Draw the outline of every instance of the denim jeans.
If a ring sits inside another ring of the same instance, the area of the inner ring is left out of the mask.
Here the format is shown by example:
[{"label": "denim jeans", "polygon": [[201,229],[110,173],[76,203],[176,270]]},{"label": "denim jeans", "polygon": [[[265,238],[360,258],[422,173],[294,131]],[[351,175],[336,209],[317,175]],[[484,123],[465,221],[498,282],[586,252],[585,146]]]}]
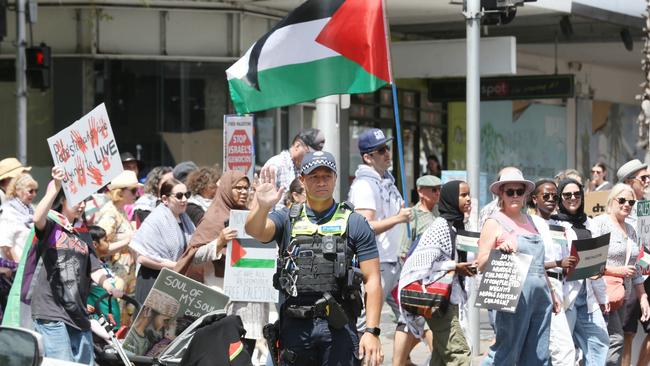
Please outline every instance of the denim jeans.
[{"label": "denim jeans", "polygon": [[85,331],[81,331],[70,326],[61,321],[52,321],[34,320],[34,329],[43,336],[44,356],[46,357],[89,365],[94,365],[94,360],[92,334],[90,330]]},{"label": "denim jeans", "polygon": [[584,355],[585,366],[600,366],[605,365],[609,347],[609,336],[607,330],[607,326],[600,310],[589,313],[587,304],[579,306],[575,304],[573,308],[566,311],[567,321],[572,332],[576,346],[580,347]]}]

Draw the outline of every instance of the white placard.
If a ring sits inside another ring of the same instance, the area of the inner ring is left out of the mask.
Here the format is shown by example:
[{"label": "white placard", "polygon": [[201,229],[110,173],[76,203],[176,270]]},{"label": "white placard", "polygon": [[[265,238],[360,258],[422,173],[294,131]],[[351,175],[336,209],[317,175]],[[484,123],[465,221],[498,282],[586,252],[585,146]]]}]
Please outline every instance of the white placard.
[{"label": "white placard", "polygon": [[123,171],[120,156],[104,103],[102,103],[90,112],[53,136],[47,139],[54,164],[63,168],[65,172],[65,177],[63,181],[63,187],[68,204],[73,206],[82,201],[108,183]]}]

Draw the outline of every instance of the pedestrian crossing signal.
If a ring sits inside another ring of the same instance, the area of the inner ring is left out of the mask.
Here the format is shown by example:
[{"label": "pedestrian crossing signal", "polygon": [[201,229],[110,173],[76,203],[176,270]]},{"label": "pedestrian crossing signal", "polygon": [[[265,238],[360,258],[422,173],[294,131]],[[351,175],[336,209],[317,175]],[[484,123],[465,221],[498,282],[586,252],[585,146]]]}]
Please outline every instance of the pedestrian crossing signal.
[{"label": "pedestrian crossing signal", "polygon": [[44,91],[50,88],[51,84],[51,73],[52,69],[51,56],[51,48],[43,43],[38,46],[28,47],[26,49],[26,74],[29,85],[32,88],[37,88]]}]

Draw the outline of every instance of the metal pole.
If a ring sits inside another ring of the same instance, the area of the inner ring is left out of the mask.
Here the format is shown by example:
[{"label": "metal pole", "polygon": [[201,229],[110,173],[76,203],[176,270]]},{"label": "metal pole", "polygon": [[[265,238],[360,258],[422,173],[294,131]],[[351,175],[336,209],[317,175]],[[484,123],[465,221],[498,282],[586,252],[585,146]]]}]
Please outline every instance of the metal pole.
[{"label": "metal pole", "polygon": [[340,170],[342,159],[340,145],[340,135],[339,128],[340,124],[339,117],[339,95],[333,95],[316,99],[316,127],[324,133],[325,141],[324,150],[329,152],[334,155],[339,169],[336,186],[334,192],[334,199],[338,201],[347,199],[347,197],[341,198],[340,189],[340,183],[341,177],[347,177],[347,173]]},{"label": "metal pole", "polygon": [[25,49],[25,4],[26,0],[16,0],[16,58],[15,62],[16,76],[16,122],[17,126],[16,130],[17,144],[17,157],[23,164],[27,164],[27,91]]},{"label": "metal pole", "polygon": [[[470,218],[471,222],[478,228],[478,224],[480,177],[480,73],[479,65],[481,13],[480,0],[466,0],[466,9],[465,16],[467,20],[466,24],[467,54],[466,101],[466,134],[467,175],[472,195],[472,210]],[[477,291],[473,290],[470,294],[468,310],[471,347],[474,355],[480,354],[480,310],[474,306],[476,299]]]}]

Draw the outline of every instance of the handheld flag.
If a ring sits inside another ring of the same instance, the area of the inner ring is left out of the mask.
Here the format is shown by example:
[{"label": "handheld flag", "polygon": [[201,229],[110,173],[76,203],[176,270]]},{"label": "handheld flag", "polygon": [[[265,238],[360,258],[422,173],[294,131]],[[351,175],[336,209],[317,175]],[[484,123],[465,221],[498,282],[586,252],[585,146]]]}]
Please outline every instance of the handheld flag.
[{"label": "handheld flag", "polygon": [[373,92],[391,81],[385,23],[382,0],[308,0],[293,11],[253,45],[246,54],[226,71],[232,101],[237,111],[241,114],[299,103],[330,95]]}]

